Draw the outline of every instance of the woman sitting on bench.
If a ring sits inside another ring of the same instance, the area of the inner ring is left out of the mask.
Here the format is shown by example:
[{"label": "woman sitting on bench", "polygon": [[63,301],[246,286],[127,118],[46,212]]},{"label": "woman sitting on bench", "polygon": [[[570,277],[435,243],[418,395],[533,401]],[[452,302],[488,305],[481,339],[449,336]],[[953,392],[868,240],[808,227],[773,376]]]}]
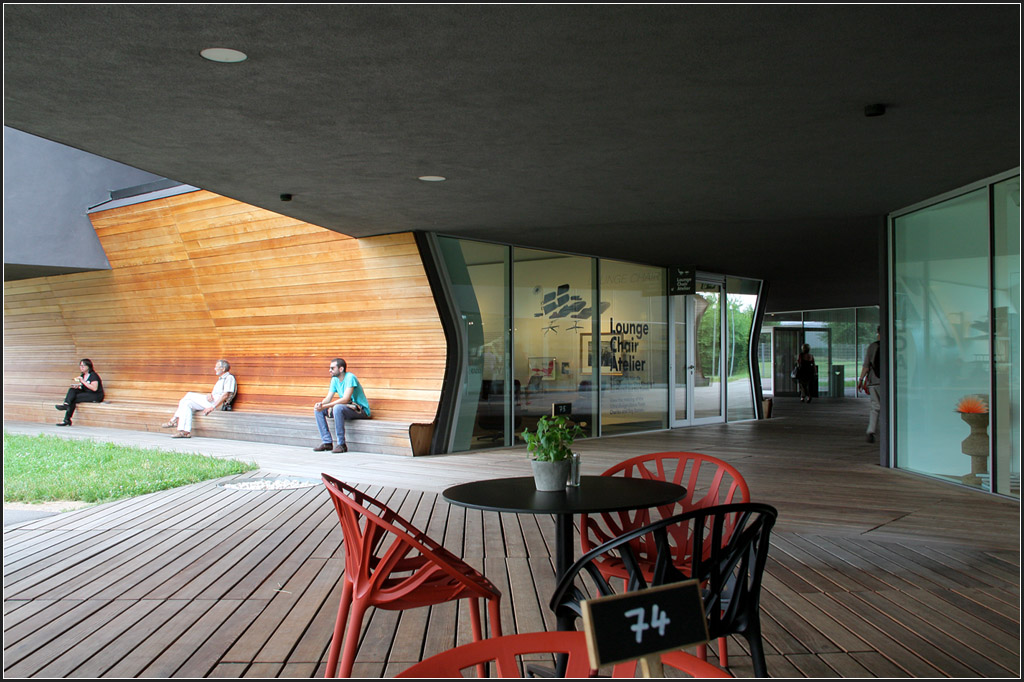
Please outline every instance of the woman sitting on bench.
[{"label": "woman sitting on bench", "polygon": [[65,411],[64,421],[56,423],[59,426],[71,426],[73,413],[77,404],[83,402],[102,402],[104,398],[104,392],[101,379],[98,374],[94,371],[93,364],[90,359],[81,359],[79,367],[81,371],[80,376],[75,378],[73,383],[67,392],[64,403],[54,405],[57,410]]}]

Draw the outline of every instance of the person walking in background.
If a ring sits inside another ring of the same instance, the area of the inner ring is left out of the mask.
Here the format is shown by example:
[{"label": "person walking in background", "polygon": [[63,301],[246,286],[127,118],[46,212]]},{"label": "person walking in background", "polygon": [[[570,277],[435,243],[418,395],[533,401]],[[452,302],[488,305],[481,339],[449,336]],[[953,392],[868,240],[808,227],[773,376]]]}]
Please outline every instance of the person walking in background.
[{"label": "person walking in background", "polygon": [[801,402],[811,402],[811,399],[816,392],[813,390],[816,385],[817,374],[814,357],[810,352],[810,346],[804,343],[798,356],[797,363],[797,380],[799,387]]},{"label": "person walking in background", "polygon": [[94,370],[92,361],[88,359],[81,359],[79,366],[81,372],[80,376],[75,378],[74,382],[66,393],[65,401],[61,404],[56,404],[54,408],[65,412],[64,421],[56,423],[59,426],[72,426],[72,416],[78,403],[87,402],[102,402],[104,398],[104,391],[101,378]]},{"label": "person walking in background", "polygon": [[[328,392],[325,398],[314,405],[316,421],[322,443],[313,450],[319,452],[330,450],[334,453],[347,453],[345,437],[345,421],[351,419],[365,419],[371,417],[368,401],[361,385],[355,375],[347,371],[346,361],[340,357],[331,361],[329,370],[332,377]],[[332,447],[332,440],[328,424],[327,415],[329,411],[333,414],[338,443]]]},{"label": "person walking in background", "polygon": [[866,440],[870,443],[874,443],[880,411],[880,396],[879,392],[880,378],[880,328],[876,328],[876,339],[866,350],[864,361],[858,382],[858,388],[869,395],[869,416]]},{"label": "person walking in background", "polygon": [[177,427],[178,431],[172,438],[190,438],[192,429],[193,413],[200,410],[205,415],[209,414],[235,395],[237,388],[235,377],[229,372],[230,366],[227,360],[221,359],[215,364],[215,371],[218,379],[210,394],[205,394],[194,392],[187,393],[179,402],[178,407],[172,419],[161,426],[165,428],[173,428]]}]

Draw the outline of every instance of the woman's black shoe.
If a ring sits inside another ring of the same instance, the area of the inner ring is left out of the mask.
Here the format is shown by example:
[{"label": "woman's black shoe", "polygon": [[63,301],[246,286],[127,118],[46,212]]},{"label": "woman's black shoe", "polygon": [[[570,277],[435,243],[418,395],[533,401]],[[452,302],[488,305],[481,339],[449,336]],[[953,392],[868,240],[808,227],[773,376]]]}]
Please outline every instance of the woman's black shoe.
[{"label": "woman's black shoe", "polygon": [[56,404],[55,407],[58,410],[65,411],[69,408],[67,403],[62,403],[64,404]]},{"label": "woman's black shoe", "polygon": [[56,423],[57,426],[71,426],[72,422],[69,420],[64,420],[66,421]]}]

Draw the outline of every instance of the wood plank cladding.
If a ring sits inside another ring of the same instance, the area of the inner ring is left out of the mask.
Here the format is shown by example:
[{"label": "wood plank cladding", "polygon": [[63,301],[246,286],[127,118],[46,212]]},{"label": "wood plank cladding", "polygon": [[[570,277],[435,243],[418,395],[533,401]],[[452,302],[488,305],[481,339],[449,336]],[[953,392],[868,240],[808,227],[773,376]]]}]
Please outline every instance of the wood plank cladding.
[{"label": "wood plank cladding", "polygon": [[4,359],[4,402],[40,399],[53,403],[61,400],[82,356],[90,358],[103,379],[109,401],[123,400],[152,402],[160,420],[186,391],[208,391],[215,381],[214,364],[221,357],[228,359],[239,382],[238,410],[312,415],[312,405],[327,392],[330,359],[341,356],[364,385],[376,418],[429,423],[435,417],[445,365],[445,339],[414,238],[408,232],[358,240],[205,191],[199,191],[92,214],[91,218],[111,265],[111,270],[5,282]]}]

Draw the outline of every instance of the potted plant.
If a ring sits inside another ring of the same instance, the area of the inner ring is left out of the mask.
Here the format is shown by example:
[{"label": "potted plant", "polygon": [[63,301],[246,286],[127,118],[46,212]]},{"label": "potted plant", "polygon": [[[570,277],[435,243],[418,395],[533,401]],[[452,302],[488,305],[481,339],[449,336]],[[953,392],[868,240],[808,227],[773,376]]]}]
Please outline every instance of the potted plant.
[{"label": "potted plant", "polygon": [[572,455],[571,446],[575,438],[583,434],[583,430],[578,424],[571,422],[564,416],[550,417],[544,415],[538,421],[536,430],[532,433],[525,428],[521,434],[527,445],[527,450],[530,455],[537,491],[556,491],[565,489],[570,466],[570,459]]}]

